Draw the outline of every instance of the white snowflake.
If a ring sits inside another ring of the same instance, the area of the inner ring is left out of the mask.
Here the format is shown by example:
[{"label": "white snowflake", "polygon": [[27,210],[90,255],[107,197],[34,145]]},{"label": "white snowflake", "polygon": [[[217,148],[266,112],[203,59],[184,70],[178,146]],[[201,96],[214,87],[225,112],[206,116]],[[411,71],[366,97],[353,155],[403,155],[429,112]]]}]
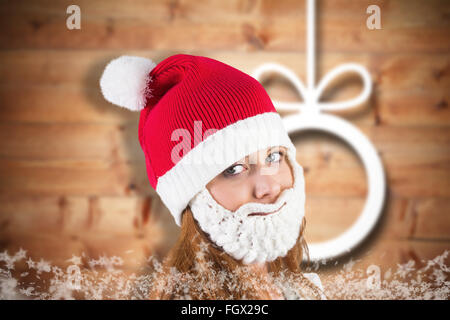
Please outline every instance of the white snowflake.
[{"label": "white snowflake", "polygon": [[413,260],[409,260],[407,263],[403,264],[397,264],[398,268],[396,275],[398,275],[402,278],[404,278],[410,273],[415,270],[414,265],[415,265],[415,261]]},{"label": "white snowflake", "polygon": [[81,265],[82,263],[81,257],[74,255],[72,255],[72,258],[67,260],[66,261],[76,265]]}]

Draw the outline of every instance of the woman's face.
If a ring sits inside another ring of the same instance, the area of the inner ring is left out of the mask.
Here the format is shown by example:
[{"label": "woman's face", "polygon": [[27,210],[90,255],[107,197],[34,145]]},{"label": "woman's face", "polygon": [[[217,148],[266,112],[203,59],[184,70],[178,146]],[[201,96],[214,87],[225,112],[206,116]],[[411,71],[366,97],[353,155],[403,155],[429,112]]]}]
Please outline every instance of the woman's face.
[{"label": "woman's face", "polygon": [[214,199],[225,208],[231,211],[235,211],[241,206],[249,202],[257,202],[267,204],[275,202],[283,190],[293,186],[293,173],[287,156],[285,147],[280,146],[278,147],[272,147],[255,152],[236,162],[218,175],[206,185],[206,187]]}]

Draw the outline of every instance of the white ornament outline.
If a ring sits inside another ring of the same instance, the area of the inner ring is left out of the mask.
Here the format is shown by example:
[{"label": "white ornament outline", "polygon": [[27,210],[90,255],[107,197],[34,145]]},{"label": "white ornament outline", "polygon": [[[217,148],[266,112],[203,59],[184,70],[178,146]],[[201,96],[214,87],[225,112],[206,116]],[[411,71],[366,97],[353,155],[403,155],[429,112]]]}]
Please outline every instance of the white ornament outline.
[{"label": "white ornament outline", "polygon": [[[296,89],[302,98],[304,102],[285,102],[272,100],[277,110],[290,111],[295,110],[300,111],[296,114],[283,117],[285,127],[289,135],[311,129],[324,131],[339,137],[350,145],[356,152],[362,161],[366,172],[368,192],[364,207],[358,218],[347,230],[336,237],[326,241],[308,244],[310,259],[313,262],[332,260],[350,252],[362,243],[372,231],[380,218],[385,201],[386,181],[385,170],[376,149],[367,137],[355,126],[349,122],[334,115],[322,113],[321,111],[333,111],[346,109],[361,105],[370,97],[372,89],[372,82],[370,74],[364,66],[354,63],[346,63],[334,68],[315,86],[315,0],[307,0],[307,88],[292,70],[278,63],[272,62],[262,64],[253,71],[251,76],[260,81],[264,73],[277,73],[287,78]],[[361,76],[363,83],[363,91],[356,97],[349,100],[337,102],[319,102],[325,88],[335,79],[341,75],[348,72],[353,72]]]}]

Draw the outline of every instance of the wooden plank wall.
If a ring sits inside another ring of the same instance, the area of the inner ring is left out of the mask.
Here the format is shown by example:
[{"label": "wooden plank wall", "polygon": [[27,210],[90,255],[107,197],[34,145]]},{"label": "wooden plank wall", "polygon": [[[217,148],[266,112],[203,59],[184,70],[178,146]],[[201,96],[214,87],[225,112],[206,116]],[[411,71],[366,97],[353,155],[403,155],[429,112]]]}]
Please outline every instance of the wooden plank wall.
[{"label": "wooden plank wall", "polygon": [[[296,0],[270,1],[147,1],[77,0],[81,10],[81,30],[67,30],[66,25],[66,9],[73,1],[0,1],[0,250],[14,253],[22,246],[34,259],[44,258],[62,266],[73,254],[96,258],[103,254],[123,256],[126,270],[132,271],[151,254],[163,256],[177,238],[178,230],[168,212],[147,181],[144,158],[137,139],[138,114],[115,107],[104,100],[99,89],[101,72],[109,60],[123,54],[144,56],[158,62],[170,55],[180,52],[208,56],[222,61],[249,73],[262,62],[276,61],[293,69],[301,79],[306,80],[305,55],[305,2]],[[339,63],[358,62],[367,67],[375,84],[371,100],[357,111],[341,113],[342,117],[356,125],[375,145],[386,169],[388,191],[382,219],[368,239],[354,252],[331,266],[323,266],[317,271],[325,276],[336,274],[343,262],[359,259],[361,268],[375,263],[384,268],[413,259],[418,265],[450,248],[450,115],[449,104],[450,70],[450,2],[413,0],[320,0],[317,5],[318,80]],[[298,159],[305,169],[307,196],[307,240],[311,242],[325,240],[338,235],[353,223],[363,207],[367,192],[365,173],[357,156],[347,145],[335,137],[316,132],[308,132],[293,138],[298,150]],[[327,90],[322,100],[341,100],[355,96],[361,89],[360,80],[351,78]],[[270,78],[263,83],[273,99],[294,101],[300,98],[282,79]],[[381,8],[382,30],[368,30],[366,8],[375,3]]]}]

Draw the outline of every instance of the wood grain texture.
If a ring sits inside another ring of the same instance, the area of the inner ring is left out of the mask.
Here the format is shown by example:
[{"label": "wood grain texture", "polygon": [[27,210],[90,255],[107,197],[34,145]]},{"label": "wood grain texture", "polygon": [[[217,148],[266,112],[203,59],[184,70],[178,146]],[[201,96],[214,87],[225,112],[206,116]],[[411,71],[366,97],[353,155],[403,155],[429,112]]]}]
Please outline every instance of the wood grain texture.
[{"label": "wood grain texture", "polygon": [[[114,57],[126,53],[107,50],[82,51],[58,50],[33,51],[29,50],[6,50],[0,53],[0,57],[5,63],[0,66],[0,93],[3,101],[0,116],[0,121],[17,122],[50,123],[60,122],[65,123],[72,122],[119,123],[136,122],[137,115],[121,108],[115,108],[102,97],[99,87],[99,80],[102,70],[108,61]],[[372,75],[375,95],[369,105],[349,112],[340,112],[356,124],[417,125],[447,125],[450,121],[448,88],[450,84],[449,70],[450,60],[448,54],[434,54],[429,60],[425,54],[407,52],[392,54],[328,54],[318,62],[318,79],[343,62],[353,61],[367,66]],[[300,79],[306,80],[305,67],[306,56],[302,53],[281,53],[262,52],[256,53],[216,52],[210,53],[206,51],[194,53],[207,55],[249,73],[260,64],[267,61],[279,62],[296,71]],[[340,85],[333,85],[325,91],[322,101],[349,99],[357,95],[361,89],[360,78],[349,76]],[[298,101],[302,99],[282,78],[267,75],[263,82],[272,98],[277,100]],[[147,57],[157,62],[167,55],[156,51],[132,51],[127,53]],[[26,95],[21,94],[25,86],[27,91]]]},{"label": "wood grain texture", "polygon": [[[162,50],[169,48],[173,50],[234,50],[305,51],[305,1],[288,1],[281,6],[275,1],[224,2],[220,1],[150,1],[140,1],[130,6],[116,2],[112,4],[106,0],[95,2],[85,0],[77,3],[83,15],[81,30],[72,31],[67,29],[65,22],[67,16],[65,3],[56,4],[52,1],[43,1],[38,4],[31,1],[5,1],[1,7],[0,42],[2,48],[26,49],[46,48],[65,49],[96,49],[100,48],[123,49],[151,49]],[[408,50],[428,53],[445,52],[449,49],[450,35],[441,30],[448,27],[449,4],[445,1],[380,1],[379,5],[383,13],[383,29],[374,32],[366,28],[366,8],[373,2],[356,0],[350,1],[340,0],[332,4],[323,0],[318,6],[319,35],[321,40],[320,48],[326,52],[395,52]]]}]

